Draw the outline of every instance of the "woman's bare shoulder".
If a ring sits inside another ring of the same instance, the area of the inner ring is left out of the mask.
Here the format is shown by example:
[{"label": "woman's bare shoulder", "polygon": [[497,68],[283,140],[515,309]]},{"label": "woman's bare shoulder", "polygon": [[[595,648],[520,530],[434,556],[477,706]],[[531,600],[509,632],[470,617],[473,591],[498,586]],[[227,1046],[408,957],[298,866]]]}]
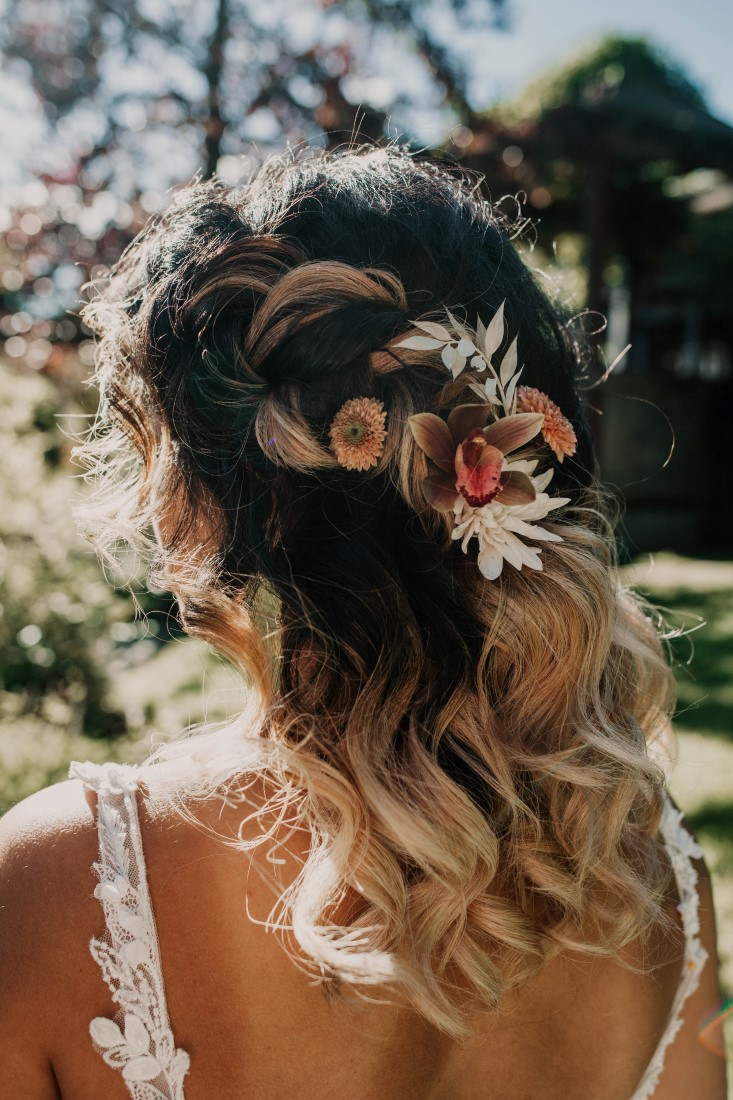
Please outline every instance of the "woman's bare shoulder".
[{"label": "woman's bare shoulder", "polygon": [[51,884],[63,889],[70,867],[78,866],[80,858],[95,853],[96,832],[92,807],[80,781],[68,780],[39,791],[14,806],[0,820],[0,891],[2,919],[8,921],[19,906],[35,911],[36,906],[48,901]]},{"label": "woman's bare shoulder", "polygon": [[93,812],[80,781],[74,779],[60,782],[36,792],[16,804],[0,818],[0,852],[4,853],[12,847],[15,851],[19,842],[38,843],[44,836],[61,828],[74,831],[94,824]]},{"label": "woman's bare shoulder", "polygon": [[79,871],[88,874],[96,852],[96,830],[92,808],[80,782],[71,779],[40,791],[11,808],[0,820],[0,990],[3,997],[15,992],[12,981],[22,978],[17,972],[20,965],[27,966],[44,951],[61,915],[69,919],[69,905],[75,899],[84,899],[85,892],[79,889]]},{"label": "woman's bare shoulder", "polygon": [[[87,928],[94,900],[90,868],[96,854],[96,832],[93,814],[81,783],[68,780],[38,792],[14,806],[0,820],[0,1020],[0,1095],[31,1095],[40,1099],[59,1096],[51,1066],[53,1037],[60,1030],[57,1015],[59,991],[73,992],[78,970],[67,962],[81,945],[81,930]],[[83,889],[84,876],[89,877],[89,889]]]}]

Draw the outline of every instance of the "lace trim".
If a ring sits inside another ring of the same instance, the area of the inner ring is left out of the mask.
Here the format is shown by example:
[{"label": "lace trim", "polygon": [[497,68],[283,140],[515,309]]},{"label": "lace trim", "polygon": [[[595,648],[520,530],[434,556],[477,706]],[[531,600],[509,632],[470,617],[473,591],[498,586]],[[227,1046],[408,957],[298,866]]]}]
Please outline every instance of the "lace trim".
[{"label": "lace trim", "polygon": [[97,816],[100,858],[93,868],[100,880],[93,893],[101,901],[106,925],[103,937],[91,939],[90,950],[119,1008],[113,1020],[100,1016],[91,1021],[90,1032],[95,1047],[109,1065],[120,1070],[133,1100],[184,1100],[183,1079],[191,1063],[187,1052],[176,1048],[168,1015],[157,934],[147,882],[136,801],[137,771],[134,767],[73,762],[68,776],[81,780],[85,788],[98,793]]},{"label": "lace trim", "polygon": [[703,851],[682,823],[683,815],[667,798],[660,827],[670,855],[677,883],[680,900],[677,908],[681,915],[685,937],[685,952],[682,976],[670,1015],[670,1020],[645,1073],[631,1100],[648,1100],[655,1090],[662,1072],[667,1048],[675,1038],[683,1023],[682,1009],[686,1000],[697,988],[703,967],[709,956],[698,937],[700,929],[699,916],[699,896],[697,888],[698,874],[690,859],[702,857]]}]

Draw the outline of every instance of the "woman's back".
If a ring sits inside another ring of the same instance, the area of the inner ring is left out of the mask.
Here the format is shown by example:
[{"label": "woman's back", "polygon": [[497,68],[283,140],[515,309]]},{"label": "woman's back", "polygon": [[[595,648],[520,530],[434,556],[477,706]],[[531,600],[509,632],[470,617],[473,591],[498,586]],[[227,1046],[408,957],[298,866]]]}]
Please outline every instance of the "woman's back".
[{"label": "woman's back", "polygon": [[[609,960],[559,954],[533,980],[507,995],[500,1014],[475,1018],[475,1036],[461,1043],[448,1038],[407,1007],[332,1000],[286,954],[279,935],[262,928],[274,903],[272,871],[278,865],[285,882],[304,853],[291,843],[275,865],[256,850],[252,862],[239,850],[223,846],[220,837],[236,836],[242,819],[241,805],[188,802],[199,824],[172,808],[171,782],[163,765],[143,770],[136,802],[174,1044],[190,1056],[180,1100],[279,1100],[283,1097],[359,1100],[524,1100],[631,1100],[667,1026],[684,971],[685,939],[679,914],[677,933],[654,944],[651,973],[638,975]],[[9,818],[0,842],[12,846],[11,831],[23,840],[23,865],[12,884],[0,883],[12,927],[0,929],[14,956],[2,958],[3,970],[37,991],[37,1002],[25,1004],[35,1023],[31,1032],[12,1004],[2,1006],[6,1029],[0,1044],[0,1097],[129,1098],[121,1069],[107,1065],[91,1045],[90,1021],[111,1018],[115,1010],[88,944],[104,930],[100,900],[94,897],[92,864],[99,861],[97,798],[73,781],[38,796]],[[716,958],[709,882],[701,860],[693,861],[699,873],[701,940],[711,957],[681,1014],[686,1024],[666,1052],[664,1072],[656,1089],[638,1094],[659,1100],[724,1099],[724,1064],[697,1042],[700,1020],[717,1006]],[[58,1086],[35,1092],[18,1065],[18,1030],[26,1044],[43,1048]],[[13,890],[34,892],[36,904],[23,905],[35,918],[21,935],[12,929]],[[671,915],[679,902],[676,885],[665,903]],[[157,1096],[141,1078],[134,1096]],[[63,961],[56,945],[66,942]]]}]

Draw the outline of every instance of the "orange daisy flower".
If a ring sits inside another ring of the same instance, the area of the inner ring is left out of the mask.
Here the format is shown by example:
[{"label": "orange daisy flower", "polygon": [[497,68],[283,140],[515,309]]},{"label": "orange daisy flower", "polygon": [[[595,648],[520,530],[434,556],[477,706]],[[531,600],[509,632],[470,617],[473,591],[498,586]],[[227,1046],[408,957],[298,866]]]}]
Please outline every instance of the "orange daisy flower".
[{"label": "orange daisy flower", "polygon": [[532,387],[520,386],[517,391],[517,411],[522,412],[540,412],[544,414],[544,422],[540,432],[561,463],[567,457],[575,454],[577,443],[577,436],[570,422],[562,413],[558,406],[544,393]]},{"label": "orange daisy flower", "polygon": [[387,414],[382,403],[374,398],[361,397],[347,400],[334,418],[329,429],[332,450],[341,465],[350,470],[364,470],[376,465],[381,454],[387,433],[384,426]]}]

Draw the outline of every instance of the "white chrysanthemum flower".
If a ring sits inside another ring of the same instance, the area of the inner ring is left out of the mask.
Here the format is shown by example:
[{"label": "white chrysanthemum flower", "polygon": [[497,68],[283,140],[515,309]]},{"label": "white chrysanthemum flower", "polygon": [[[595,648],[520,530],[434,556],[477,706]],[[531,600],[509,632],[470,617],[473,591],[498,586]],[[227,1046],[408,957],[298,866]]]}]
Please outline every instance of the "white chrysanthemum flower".
[{"label": "white chrysanthemum flower", "polygon": [[[494,580],[500,575],[505,560],[519,570],[525,565],[529,568],[542,571],[541,549],[526,545],[522,538],[548,542],[563,541],[560,536],[536,525],[536,521],[544,519],[551,511],[568,503],[571,498],[551,497],[545,491],[554,471],[549,470],[539,476],[530,478],[538,494],[533,502],[520,505],[503,505],[493,501],[481,507],[471,507],[462,496],[458,498],[454,507],[455,526],[451,537],[456,540],[461,539],[464,554],[471,538],[476,537],[479,543],[478,565],[481,572],[488,580]],[[532,461],[507,461],[507,468],[518,469],[530,475],[537,463]]]}]

